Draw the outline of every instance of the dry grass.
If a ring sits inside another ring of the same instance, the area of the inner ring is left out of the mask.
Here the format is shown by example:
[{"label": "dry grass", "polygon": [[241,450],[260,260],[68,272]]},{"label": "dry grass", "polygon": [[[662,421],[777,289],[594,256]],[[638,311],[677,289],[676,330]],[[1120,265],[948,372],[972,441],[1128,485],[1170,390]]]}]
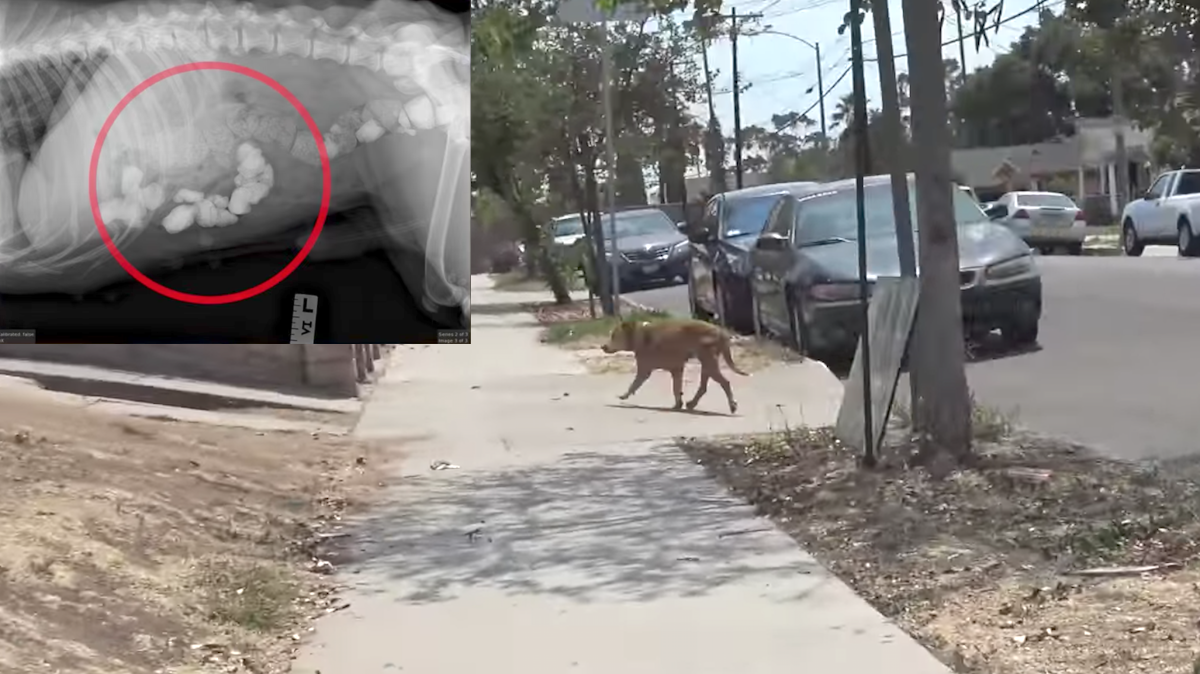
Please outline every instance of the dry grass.
[{"label": "dry grass", "polygon": [[[1188,462],[1162,466],[1136,465],[1099,458],[1082,448],[1018,433],[998,414],[979,409],[978,466],[936,481],[920,467],[905,467],[913,451],[906,434],[891,433],[877,471],[860,470],[855,453],[834,440],[828,430],[790,432],[731,441],[688,441],[685,450],[794,537],[875,606],[929,646],[958,671],[997,674],[1109,674],[1191,672],[1200,646],[1195,605],[1200,599],[1200,518],[1200,469]],[[1078,575],[1090,567],[1106,567],[1110,575]],[[1146,565],[1156,569],[1119,568]]]},{"label": "dry grass", "polygon": [[343,440],[304,433],[277,433],[110,416],[0,392],[0,673],[19,674],[36,671],[109,674],[171,671],[272,673],[287,671],[296,640],[308,618],[336,607],[334,590],[317,571],[316,557],[345,509],[367,497],[376,455],[373,449]]},{"label": "dry grass", "polygon": [[[490,275],[496,289],[511,292],[549,292],[549,287],[546,279],[536,276],[531,276],[523,269],[517,269],[509,272]],[[582,276],[577,273],[566,274],[564,279],[569,290],[582,290],[586,287]]]}]

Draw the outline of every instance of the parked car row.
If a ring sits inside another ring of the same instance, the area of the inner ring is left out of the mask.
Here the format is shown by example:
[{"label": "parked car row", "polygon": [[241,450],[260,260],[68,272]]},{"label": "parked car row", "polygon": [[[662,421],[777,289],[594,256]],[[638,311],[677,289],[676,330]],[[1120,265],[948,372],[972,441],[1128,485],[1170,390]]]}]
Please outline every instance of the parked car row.
[{"label": "parked car row", "polygon": [[[843,359],[853,354],[862,327],[860,306],[864,300],[858,282],[858,232],[854,180],[827,183],[796,183],[758,187],[719,194],[708,202],[703,222],[690,230],[689,298],[694,317],[719,321],[737,330],[781,337],[803,353],[822,359]],[[997,330],[1012,345],[1029,345],[1037,341],[1042,298],[1040,273],[1030,247],[1012,229],[988,219],[972,196],[961,190],[953,190],[953,203],[958,232],[963,317],[968,333],[979,334]],[[889,176],[872,176],[865,180],[867,276],[871,280],[900,274]],[[917,229],[915,201],[910,178],[910,200]]]}]

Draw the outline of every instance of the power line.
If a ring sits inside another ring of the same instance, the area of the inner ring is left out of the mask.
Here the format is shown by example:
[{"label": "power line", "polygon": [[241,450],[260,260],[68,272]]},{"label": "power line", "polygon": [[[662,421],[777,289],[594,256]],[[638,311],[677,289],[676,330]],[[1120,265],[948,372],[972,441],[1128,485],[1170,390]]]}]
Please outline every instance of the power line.
[{"label": "power line", "polygon": [[[964,35],[960,38],[954,38],[941,44],[942,47],[957,45],[959,42],[985,34],[987,30],[992,29],[998,26],[1003,26],[1017,19],[1040,10],[1049,8],[1052,5],[1061,5],[1066,0],[1050,0],[1043,2],[1037,2],[1028,8],[986,27],[982,30],[972,32]],[[894,55],[895,59],[906,57],[908,53],[903,53]],[[877,62],[878,58],[863,59],[868,62]]]},{"label": "power line", "polygon": [[[778,128],[777,131],[781,131],[786,128],[789,128],[797,123],[820,105],[822,101],[822,97],[818,97],[818,100],[803,112],[798,115],[795,121],[783,127]],[[833,83],[833,84],[826,88],[826,93],[834,89],[852,70],[852,66],[848,66]]]}]

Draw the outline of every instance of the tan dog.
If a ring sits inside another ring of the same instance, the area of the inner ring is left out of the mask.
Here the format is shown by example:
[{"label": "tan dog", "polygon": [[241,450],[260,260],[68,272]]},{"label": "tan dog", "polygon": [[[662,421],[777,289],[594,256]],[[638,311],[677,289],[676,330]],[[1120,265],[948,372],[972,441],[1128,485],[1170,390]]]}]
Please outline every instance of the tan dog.
[{"label": "tan dog", "polygon": [[654,370],[666,370],[672,374],[676,410],[683,408],[683,373],[685,364],[694,356],[701,363],[701,379],[695,395],[687,404],[688,411],[694,409],[707,390],[708,379],[715,380],[725,391],[731,413],[736,413],[737,407],[729,380],[721,372],[718,356],[722,356],[732,370],[741,375],[747,375],[733,363],[730,348],[730,335],[719,327],[699,320],[681,319],[670,319],[651,322],[624,321],[614,328],[607,343],[601,349],[606,353],[633,351],[638,371],[626,394],[620,396],[621,400],[628,399],[644,384]]}]

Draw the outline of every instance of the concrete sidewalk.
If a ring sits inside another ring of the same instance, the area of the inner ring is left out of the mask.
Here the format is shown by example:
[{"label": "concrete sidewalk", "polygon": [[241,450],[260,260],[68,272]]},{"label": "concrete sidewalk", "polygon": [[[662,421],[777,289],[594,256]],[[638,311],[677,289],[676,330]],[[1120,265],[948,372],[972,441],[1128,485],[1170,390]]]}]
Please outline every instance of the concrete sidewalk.
[{"label": "concrete sidewalk", "polygon": [[[405,457],[384,504],[357,523],[359,561],[344,570],[350,608],[323,619],[296,662],[298,674],[416,673],[627,674],[776,674],[798,670],[850,674],[948,674],[948,670],[741,501],[730,496],[670,443],[672,437],[757,431],[788,425],[833,423],[841,384],[818,363],[783,365],[733,381],[742,408],[737,418],[726,415],[718,389],[701,402],[702,415],[657,410],[671,402],[669,377],[658,373],[628,405],[617,401],[630,375],[587,375],[572,354],[537,343],[538,329],[529,316],[510,309],[527,298],[492,291],[482,284],[473,288],[473,345],[398,348],[355,433],[368,438],[393,438]],[[433,472],[433,461],[448,461],[459,467]]]}]

